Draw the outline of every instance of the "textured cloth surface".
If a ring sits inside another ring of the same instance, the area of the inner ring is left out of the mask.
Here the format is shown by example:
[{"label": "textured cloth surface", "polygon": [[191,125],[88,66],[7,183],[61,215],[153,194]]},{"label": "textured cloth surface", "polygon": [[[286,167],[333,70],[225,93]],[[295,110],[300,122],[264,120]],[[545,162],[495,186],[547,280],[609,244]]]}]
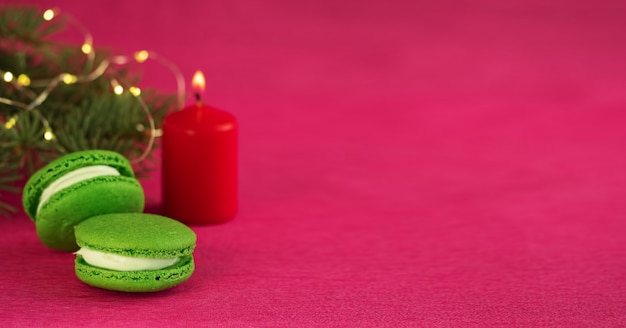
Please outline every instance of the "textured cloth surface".
[{"label": "textured cloth surface", "polygon": [[[3,327],[50,326],[247,326],[482,327],[626,327],[626,40],[626,2],[622,1],[290,1],[197,1],[192,3],[112,0],[83,2],[42,0],[31,3],[59,7],[77,18],[94,34],[95,46],[110,46],[122,55],[147,48],[178,64],[188,80],[197,68],[207,75],[206,101],[237,116],[240,122],[240,212],[234,220],[219,226],[192,226],[197,235],[196,272],[186,283],[162,293],[135,295],[104,291],[83,284],[74,277],[73,255],[49,250],[37,240],[33,224],[24,215],[0,221],[0,322]],[[175,87],[169,70],[147,62],[144,86]],[[157,162],[154,178],[145,181],[149,211],[159,213],[161,181]]]}]

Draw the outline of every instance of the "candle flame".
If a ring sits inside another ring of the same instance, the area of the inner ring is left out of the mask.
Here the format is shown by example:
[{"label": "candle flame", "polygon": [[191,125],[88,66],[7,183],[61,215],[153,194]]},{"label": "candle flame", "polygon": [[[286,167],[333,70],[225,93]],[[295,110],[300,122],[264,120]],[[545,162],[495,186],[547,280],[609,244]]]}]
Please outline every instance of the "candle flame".
[{"label": "candle flame", "polygon": [[204,92],[205,88],[205,80],[204,76],[202,72],[198,70],[195,73],[192,80],[192,85],[194,89],[195,92],[199,94]]}]

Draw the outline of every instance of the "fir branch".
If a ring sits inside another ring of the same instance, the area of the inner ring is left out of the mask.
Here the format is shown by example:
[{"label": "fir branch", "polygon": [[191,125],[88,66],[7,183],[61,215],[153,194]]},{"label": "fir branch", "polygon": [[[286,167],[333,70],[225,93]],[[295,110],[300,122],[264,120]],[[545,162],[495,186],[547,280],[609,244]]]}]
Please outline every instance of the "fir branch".
[{"label": "fir branch", "polygon": [[[125,67],[107,66],[106,72],[89,82],[68,84],[60,83],[48,94],[44,102],[31,111],[0,102],[0,216],[16,209],[2,200],[6,192],[19,192],[22,182],[36,170],[64,153],[90,149],[106,149],[118,152],[131,159],[139,157],[145,150],[150,136],[145,114],[137,98],[127,92],[118,96],[111,91],[111,80],[115,79],[124,86],[136,85],[140,78],[138,74]],[[111,56],[107,51],[98,48],[92,62],[82,53],[79,45],[70,45],[54,40],[54,35],[64,27],[62,20],[45,21],[36,7],[6,6],[0,5],[0,71],[11,72],[16,76],[23,74],[33,80],[52,79],[67,72],[78,76],[85,75]],[[0,80],[0,97],[24,104],[29,104],[49,85],[18,85]],[[148,107],[157,127],[160,128],[162,119],[174,104],[175,96],[151,90],[143,90],[141,96]],[[148,159],[135,164],[137,176],[146,176],[150,169],[150,153]],[[38,113],[46,119],[54,134],[54,140],[47,140],[43,137],[47,127]]]}]

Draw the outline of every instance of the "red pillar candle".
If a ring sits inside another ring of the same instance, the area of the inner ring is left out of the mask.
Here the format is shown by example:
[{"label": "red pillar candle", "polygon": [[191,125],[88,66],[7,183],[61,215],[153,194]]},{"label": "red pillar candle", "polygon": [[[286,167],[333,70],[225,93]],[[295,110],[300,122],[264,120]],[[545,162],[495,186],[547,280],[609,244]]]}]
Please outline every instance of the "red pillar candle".
[{"label": "red pillar candle", "polygon": [[204,76],[198,71],[193,79],[194,89],[199,90],[196,94],[196,103],[176,112],[170,113],[164,118],[162,126],[162,198],[164,215],[188,224],[211,224],[224,222],[233,218],[237,210],[238,201],[237,156],[238,125],[234,116],[224,111],[203,104],[200,100],[200,93],[204,88]]}]

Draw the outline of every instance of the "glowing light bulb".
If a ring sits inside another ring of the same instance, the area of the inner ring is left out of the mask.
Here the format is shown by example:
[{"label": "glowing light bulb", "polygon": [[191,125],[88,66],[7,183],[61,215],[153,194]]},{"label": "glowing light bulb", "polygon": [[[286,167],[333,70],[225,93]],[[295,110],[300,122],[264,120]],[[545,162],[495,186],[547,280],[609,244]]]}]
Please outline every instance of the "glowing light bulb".
[{"label": "glowing light bulb", "polygon": [[14,116],[10,118],[4,125],[6,129],[11,129],[16,125],[17,121],[17,117],[15,116]]},{"label": "glowing light bulb", "polygon": [[55,16],[55,14],[54,10],[50,9],[48,9],[44,11],[43,15],[43,19],[47,21],[48,21],[52,20]]},{"label": "glowing light bulb", "polygon": [[55,137],[51,129],[49,128],[47,128],[43,136],[46,141],[50,141],[54,139]]},{"label": "glowing light bulb", "polygon": [[120,95],[123,93],[124,89],[115,78],[110,81],[110,83],[113,89],[113,91],[116,95]]},{"label": "glowing light bulb", "polygon": [[5,82],[10,82],[12,81],[14,76],[13,75],[11,72],[6,72],[3,74],[3,78]]},{"label": "glowing light bulb", "polygon": [[77,80],[77,76],[72,74],[66,73],[63,76],[63,82],[66,84],[72,84],[76,82]]},{"label": "glowing light bulb", "polygon": [[136,52],[134,56],[136,61],[140,63],[142,63],[146,61],[148,59],[149,55],[148,51],[144,50],[141,50],[141,51]]},{"label": "glowing light bulb", "polygon": [[132,85],[129,89],[129,92],[135,96],[136,96],[136,97],[141,95],[141,89],[137,87],[133,86]]},{"label": "glowing light bulb", "polygon": [[24,74],[20,74],[17,79],[17,83],[23,86],[29,86],[31,82],[30,78],[26,75]]},{"label": "glowing light bulb", "polygon": [[93,50],[93,49],[92,45],[88,43],[84,43],[81,48],[81,51],[85,54],[90,54]]}]

